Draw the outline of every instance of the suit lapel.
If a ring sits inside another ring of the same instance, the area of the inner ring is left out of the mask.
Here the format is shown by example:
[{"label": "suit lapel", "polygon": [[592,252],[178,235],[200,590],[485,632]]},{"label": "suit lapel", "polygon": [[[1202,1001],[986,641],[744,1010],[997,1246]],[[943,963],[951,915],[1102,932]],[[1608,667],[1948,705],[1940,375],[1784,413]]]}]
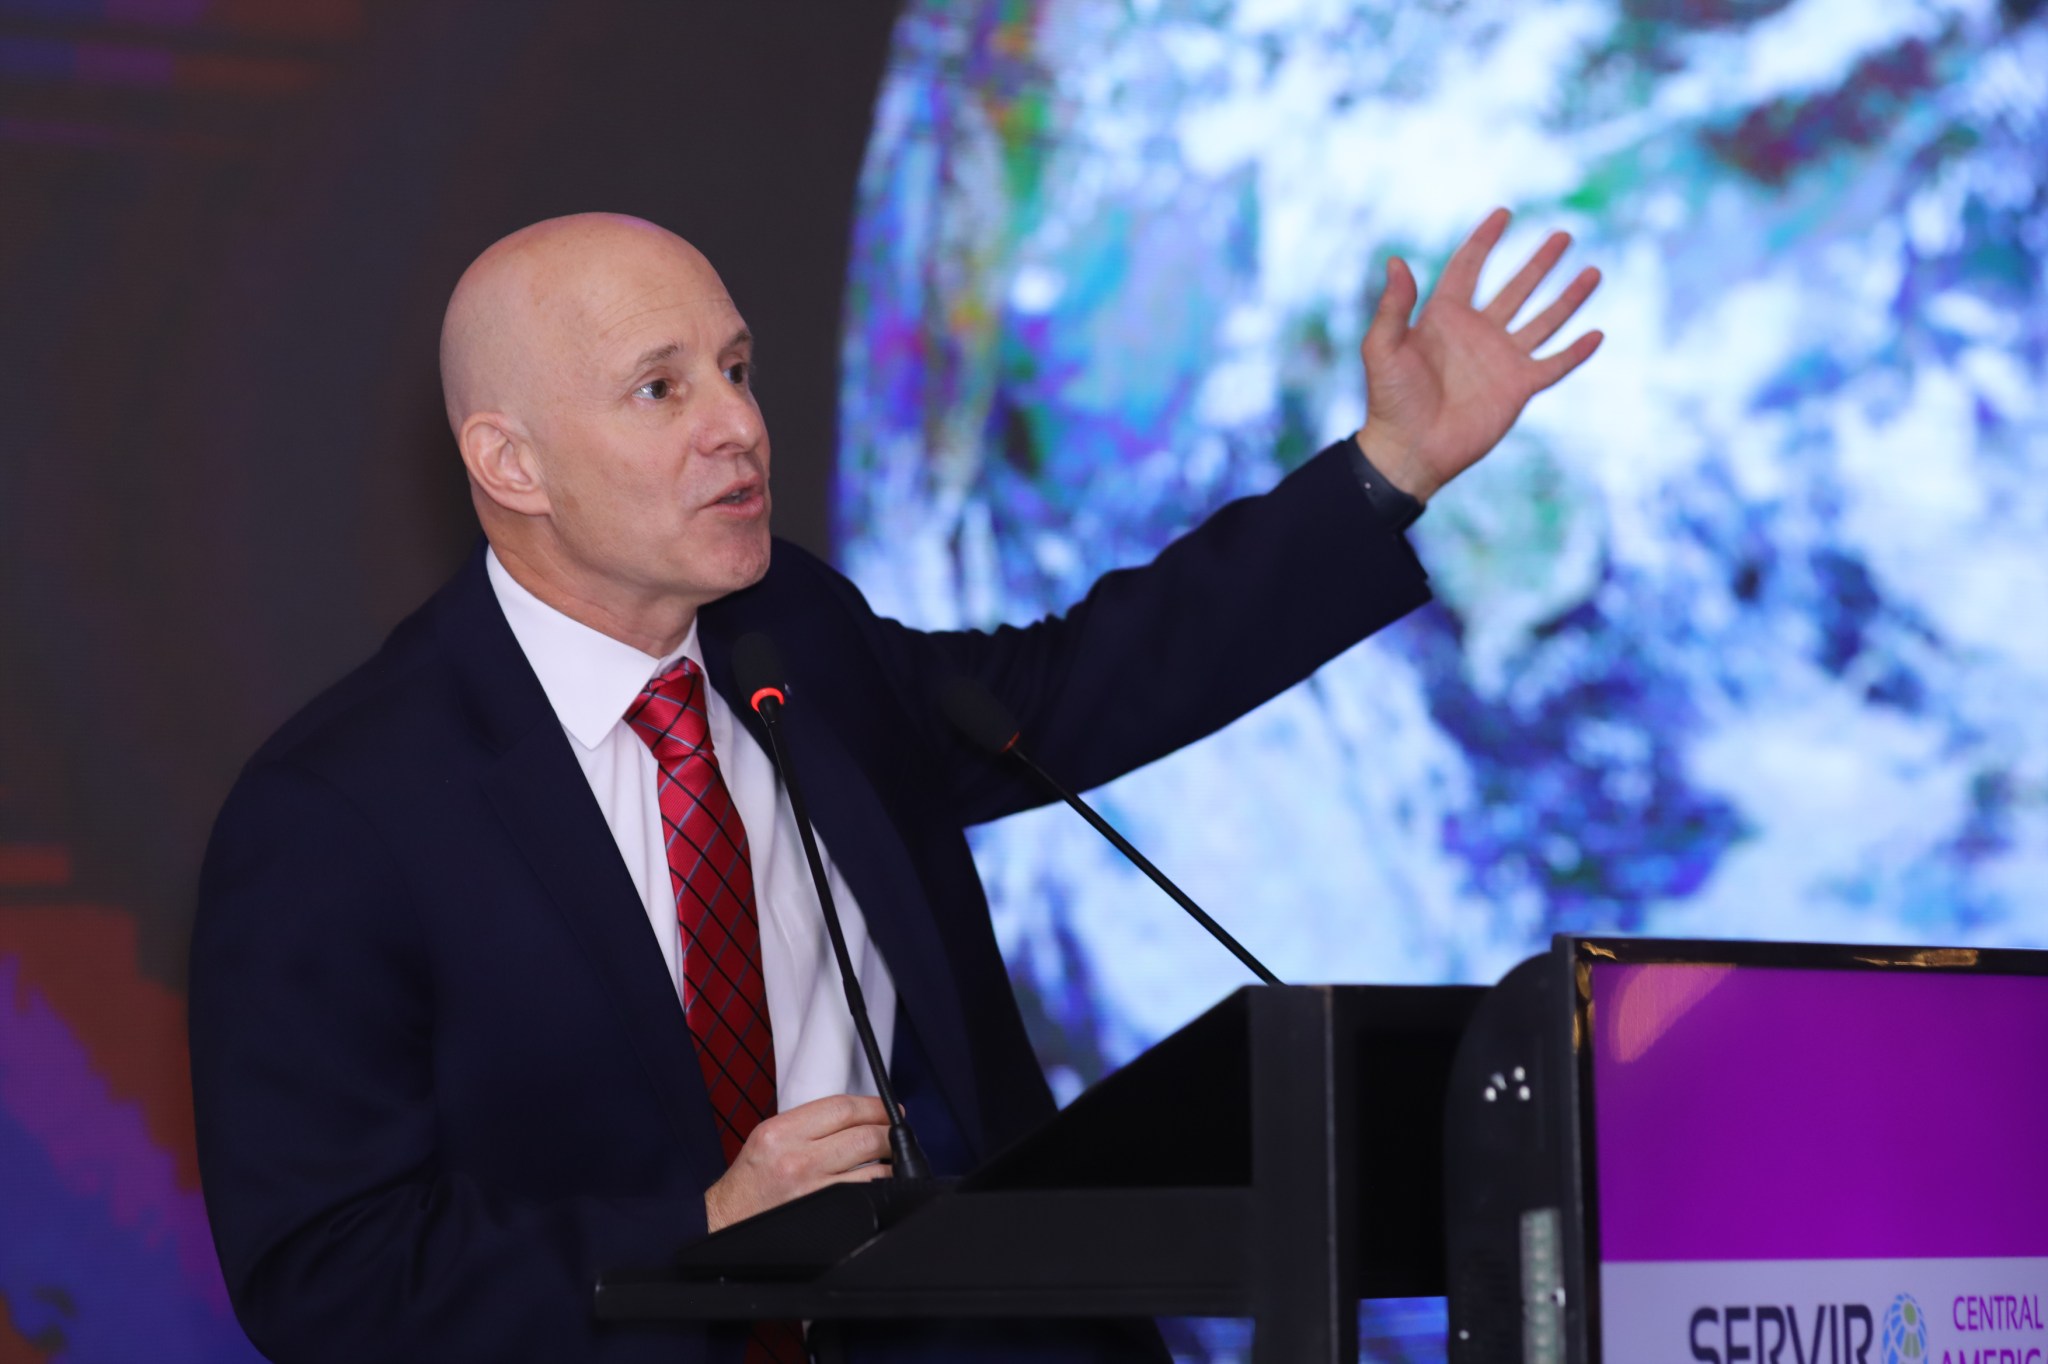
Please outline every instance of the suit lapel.
[{"label": "suit lapel", "polygon": [[557,717],[495,601],[479,553],[451,587],[440,625],[443,639],[485,741],[497,754],[480,778],[485,794],[552,904],[581,944],[622,1015],[624,1029],[679,1140],[722,1165],[716,1122],[697,1067],[692,1039],[639,895]]},{"label": "suit lapel", "polygon": [[696,1064],[693,1040],[642,903],[585,779],[559,727],[539,727],[505,753],[484,780],[486,792],[557,911],[563,915],[593,961],[624,1018],[626,1030],[678,1136],[714,1154],[719,1150],[715,1119]]},{"label": "suit lapel", "polygon": [[[869,932],[886,961],[900,1001],[956,1114],[980,1145],[979,1109],[965,1014],[923,884],[880,793],[813,707],[801,704],[803,690],[823,687],[821,679],[792,676],[786,680],[792,695],[780,723],[817,835],[857,899]],[[708,678],[764,749],[770,748],[761,722],[737,691],[730,669],[730,647],[747,627],[725,610],[699,617]]]}]

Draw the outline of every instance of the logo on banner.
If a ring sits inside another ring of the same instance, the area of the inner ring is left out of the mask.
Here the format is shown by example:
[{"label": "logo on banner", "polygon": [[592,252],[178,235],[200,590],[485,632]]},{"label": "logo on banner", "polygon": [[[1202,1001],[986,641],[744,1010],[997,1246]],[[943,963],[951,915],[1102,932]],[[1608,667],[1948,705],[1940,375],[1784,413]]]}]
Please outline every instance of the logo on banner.
[{"label": "logo on banner", "polygon": [[[1735,1301],[1699,1303],[1700,1279],[1713,1279],[1716,1266],[1657,1265],[1657,1276],[1614,1274],[1641,1266],[1609,1267],[1603,1281],[1603,1358],[1622,1364],[1688,1357],[1699,1364],[2048,1364],[2048,1317],[2041,1293],[2013,1291],[2048,1268],[2048,1256],[2034,1259],[1898,1262],[1873,1273],[1852,1264],[1850,1275],[1835,1275],[1836,1301],[1743,1301],[1764,1275],[1726,1276],[1720,1284]],[[1685,1327],[1677,1350],[1666,1332],[1680,1321]],[[1782,1277],[1783,1265],[1740,1266],[1743,1271],[1766,1269]],[[1873,1291],[1859,1303],[1858,1279]],[[1917,1291],[1897,1291],[1904,1281]]]},{"label": "logo on banner", "polygon": [[1909,1293],[1900,1293],[1894,1299],[1885,1316],[1880,1342],[1880,1358],[1883,1364],[1923,1364],[1928,1354],[1928,1332],[1925,1314],[1915,1298]]}]

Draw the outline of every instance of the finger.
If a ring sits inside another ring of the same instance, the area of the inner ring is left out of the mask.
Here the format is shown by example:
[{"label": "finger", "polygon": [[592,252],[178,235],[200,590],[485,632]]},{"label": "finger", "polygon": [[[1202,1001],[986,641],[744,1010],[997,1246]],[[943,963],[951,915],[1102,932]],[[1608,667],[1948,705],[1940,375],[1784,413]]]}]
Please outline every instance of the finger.
[{"label": "finger", "polygon": [[834,1175],[877,1161],[887,1160],[891,1154],[888,1126],[858,1126],[839,1131],[814,1143],[811,1149],[816,1168],[821,1174]]},{"label": "finger", "polygon": [[1483,309],[1485,315],[1498,326],[1505,328],[1557,263],[1572,242],[1568,233],[1557,232],[1547,239],[1508,283]]},{"label": "finger", "polygon": [[1388,262],[1386,283],[1372,322],[1363,341],[1362,352],[1368,362],[1384,357],[1399,348],[1406,336],[1418,294],[1417,286],[1412,271],[1401,257],[1391,257]]},{"label": "finger", "polygon": [[800,1168],[786,1168],[782,1171],[777,1190],[762,1206],[771,1207],[810,1194],[830,1184],[846,1182],[862,1182],[891,1175],[894,1171],[888,1163],[871,1159],[842,1167],[834,1161],[824,1159],[817,1146],[807,1149],[805,1160]]},{"label": "finger", "polygon": [[889,1177],[893,1174],[892,1168],[884,1163],[864,1166],[844,1172],[824,1181],[823,1184],[863,1182]]},{"label": "finger", "polygon": [[1579,337],[1564,350],[1536,361],[1537,391],[1541,391],[1555,384],[1593,355],[1604,338],[1600,331],[1595,330]]},{"label": "finger", "polygon": [[1481,271],[1488,256],[1505,231],[1511,216],[1506,208],[1497,208],[1482,222],[1450,258],[1433,292],[1433,297],[1441,297],[1469,304],[1474,294]]},{"label": "finger", "polygon": [[776,1123],[781,1134],[805,1140],[815,1140],[846,1129],[864,1125],[888,1124],[887,1109],[878,1098],[843,1094],[813,1100],[780,1113],[766,1122]]},{"label": "finger", "polygon": [[1551,339],[1570,319],[1591,295],[1602,279],[1597,268],[1588,267],[1580,272],[1566,287],[1557,299],[1512,335],[1524,353],[1531,353]]}]

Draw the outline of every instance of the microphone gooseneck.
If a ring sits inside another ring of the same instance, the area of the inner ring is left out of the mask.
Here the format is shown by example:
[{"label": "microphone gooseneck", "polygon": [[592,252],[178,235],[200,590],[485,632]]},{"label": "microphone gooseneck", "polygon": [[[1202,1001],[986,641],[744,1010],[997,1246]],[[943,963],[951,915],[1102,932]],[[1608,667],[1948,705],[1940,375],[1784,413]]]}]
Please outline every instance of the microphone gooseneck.
[{"label": "microphone gooseneck", "polygon": [[780,654],[768,636],[753,631],[736,642],[732,659],[739,690],[762,721],[770,742],[770,752],[787,792],[819,900],[849,1010],[879,1096],[889,1116],[893,1177],[901,1179],[931,1178],[931,1167],[895,1096],[845,938],[800,787],[789,759],[779,720],[786,700]]},{"label": "microphone gooseneck", "polygon": [[1072,808],[1265,984],[1279,985],[1284,983],[1091,807],[1035,761],[1021,743],[1021,731],[1013,716],[985,686],[967,676],[954,676],[941,687],[939,698],[944,715],[966,738],[993,756],[1014,758],[1044,786]]}]

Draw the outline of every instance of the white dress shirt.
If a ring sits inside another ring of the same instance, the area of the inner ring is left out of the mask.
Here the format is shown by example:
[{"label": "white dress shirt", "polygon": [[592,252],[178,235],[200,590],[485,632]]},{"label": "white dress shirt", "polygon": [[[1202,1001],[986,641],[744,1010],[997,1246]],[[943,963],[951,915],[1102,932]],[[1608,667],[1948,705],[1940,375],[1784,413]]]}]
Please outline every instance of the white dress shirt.
[{"label": "white dress shirt", "polygon": [[[771,759],[708,682],[703,687],[713,752],[747,833],[760,926],[762,966],[775,1051],[778,1106],[782,1111],[824,1095],[877,1093],[850,1018],[795,818]],[[493,551],[487,551],[487,573],[499,605],[565,731],[642,901],[655,942],[682,999],[680,935],[657,796],[658,767],[648,746],[622,719],[645,685],[685,655],[704,665],[695,624],[679,649],[659,660],[553,609],[514,580]],[[820,853],[883,1056],[890,1056],[897,998],[889,970],[868,935],[861,909],[820,841]]]}]

